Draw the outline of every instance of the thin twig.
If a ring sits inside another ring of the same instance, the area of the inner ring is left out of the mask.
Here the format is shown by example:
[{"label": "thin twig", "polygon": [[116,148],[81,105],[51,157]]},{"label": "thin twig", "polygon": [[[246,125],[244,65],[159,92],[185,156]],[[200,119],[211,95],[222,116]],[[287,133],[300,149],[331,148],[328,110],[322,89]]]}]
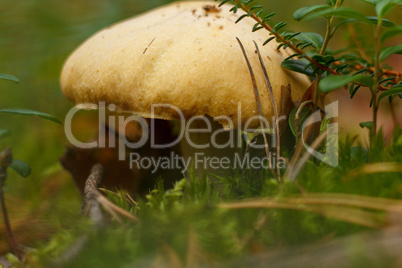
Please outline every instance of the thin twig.
[{"label": "thin twig", "polygon": [[[291,175],[287,178],[292,181],[293,181],[299,173],[300,171],[312,154],[310,152],[306,151],[299,161],[297,163],[292,171]],[[328,134],[327,130],[326,132],[323,132],[315,139],[310,148],[313,150],[315,150],[324,140],[327,136]]]},{"label": "thin twig", "polygon": [[[399,79],[402,75],[402,73],[398,72],[394,70],[384,69],[381,70],[381,71],[383,75],[386,75],[387,77],[391,77],[395,76],[396,77],[396,81],[394,82],[398,83]],[[356,64],[358,65],[353,65],[349,67],[356,69],[357,70],[368,69],[366,70],[370,72],[370,74],[374,73],[375,69],[374,67],[369,66],[365,66],[361,64]],[[334,62],[334,65],[340,65],[339,62]]]},{"label": "thin twig", "polygon": [[294,170],[295,168],[298,163],[300,157],[303,150],[303,146],[306,142],[306,140],[309,136],[312,129],[312,124],[314,119],[310,116],[305,123],[307,127],[303,129],[303,132],[301,136],[301,140],[297,143],[295,151],[290,161],[290,163],[284,175],[284,177],[288,179],[292,177],[295,177],[293,176]]},{"label": "thin twig", "polygon": [[5,225],[7,234],[8,236],[14,252],[20,261],[22,261],[22,257],[17,245],[16,241],[12,232],[11,226],[9,221],[8,214],[5,202],[4,192],[3,190],[7,176],[7,169],[11,164],[13,160],[11,148],[8,148],[1,153],[0,158],[0,201]]},{"label": "thin twig", "polygon": [[[253,40],[254,43],[256,48],[261,66],[264,76],[268,91],[270,97],[274,112],[275,116],[275,124],[276,130],[275,134],[276,140],[276,155],[277,159],[279,158],[280,154],[280,132],[278,118],[279,118],[278,111],[273,92],[271,83],[270,82],[269,77],[267,73],[266,68],[264,63],[259,49],[257,43]],[[281,181],[281,178],[280,169],[278,165],[276,165],[277,171],[276,170],[278,181]]]},{"label": "thin twig", "polygon": [[104,220],[103,213],[101,209],[100,204],[97,199],[99,194],[97,188],[100,186],[104,176],[104,172],[103,168],[101,164],[95,164],[92,168],[91,172],[85,184],[84,193],[84,197],[81,209],[81,213],[87,216],[94,221],[95,225],[104,225]]},{"label": "thin twig", "polygon": [[[251,78],[253,85],[256,102],[259,115],[260,125],[261,129],[263,130],[265,129],[263,121],[261,105],[259,96],[258,89],[253,70],[249,61],[243,45],[240,40],[236,37],[244,56],[247,63]],[[272,167],[272,164],[269,151],[269,146],[265,133],[263,133],[263,136],[265,145],[266,155],[270,162]],[[273,168],[270,169],[275,179],[277,177]]]}]

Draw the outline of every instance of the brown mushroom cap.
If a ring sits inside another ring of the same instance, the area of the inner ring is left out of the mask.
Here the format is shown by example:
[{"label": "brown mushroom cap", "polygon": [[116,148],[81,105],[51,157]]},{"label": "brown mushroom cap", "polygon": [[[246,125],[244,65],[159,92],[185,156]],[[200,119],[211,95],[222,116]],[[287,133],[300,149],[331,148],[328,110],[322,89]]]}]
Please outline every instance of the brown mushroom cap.
[{"label": "brown mushroom cap", "polygon": [[[240,124],[243,126],[249,118],[258,115],[256,102],[248,68],[236,38],[240,39],[245,47],[249,59],[254,70],[262,104],[263,115],[270,120],[274,113],[253,41],[259,45],[272,87],[280,114],[286,113],[281,105],[283,91],[280,88],[290,86],[292,102],[299,100],[311,82],[306,76],[283,69],[280,63],[293,52],[289,50],[276,50],[278,44],[274,40],[262,48],[262,44],[270,35],[265,29],[252,33],[252,28],[255,23],[251,18],[246,18],[237,24],[234,22],[244,13],[239,10],[236,15],[228,10],[232,7],[226,4],[218,8],[216,2],[191,1],[189,2],[176,2],[156,9],[101,30],[85,42],[70,55],[63,68],[61,78],[61,87],[64,94],[76,104],[105,102],[114,104],[122,110],[151,118],[151,105],[160,103],[173,105],[181,110],[187,118],[208,115],[212,117],[229,116],[233,121],[235,128],[238,124],[238,103],[241,103]],[[175,119],[179,116],[170,108],[157,109],[153,117],[164,119]],[[229,127],[226,120],[218,120],[225,128]],[[251,126],[257,126],[259,122],[255,121]]]}]

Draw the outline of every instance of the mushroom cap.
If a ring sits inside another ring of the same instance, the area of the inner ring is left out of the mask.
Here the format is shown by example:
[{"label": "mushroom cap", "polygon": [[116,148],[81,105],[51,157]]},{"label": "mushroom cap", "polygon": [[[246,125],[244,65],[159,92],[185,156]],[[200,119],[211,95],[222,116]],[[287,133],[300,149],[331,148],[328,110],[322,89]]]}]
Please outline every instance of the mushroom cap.
[{"label": "mushroom cap", "polygon": [[[158,8],[103,29],[88,39],[69,56],[63,68],[61,76],[61,89],[65,96],[77,104],[106,102],[115,105],[122,111],[129,112],[145,117],[165,119],[179,119],[178,113],[165,105],[151,112],[151,105],[156,104],[165,104],[178,107],[186,118],[208,115],[214,118],[226,128],[243,127],[249,119],[259,115],[249,70],[236,38],[240,39],[244,46],[254,72],[259,91],[263,115],[269,120],[275,115],[253,40],[259,45],[272,87],[279,114],[284,114],[288,112],[286,100],[299,101],[310,84],[310,80],[304,75],[289,71],[281,67],[281,62],[293,53],[290,49],[277,51],[278,44],[273,40],[262,48],[262,43],[271,36],[263,29],[256,32],[251,32],[255,21],[250,18],[245,18],[235,25],[235,21],[244,14],[240,9],[235,15],[228,10],[232,7],[226,4],[220,7],[213,1],[186,1],[177,2]],[[258,119],[248,123],[248,127],[259,127]],[[232,120],[233,126],[225,119],[219,116],[227,116]]]}]

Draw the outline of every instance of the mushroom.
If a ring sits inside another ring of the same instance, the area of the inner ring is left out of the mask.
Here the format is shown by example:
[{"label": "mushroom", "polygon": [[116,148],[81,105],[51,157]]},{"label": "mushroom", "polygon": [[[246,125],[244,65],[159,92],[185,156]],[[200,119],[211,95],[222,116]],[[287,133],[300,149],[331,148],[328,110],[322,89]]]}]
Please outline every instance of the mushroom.
[{"label": "mushroom", "polygon": [[[201,150],[205,155],[216,156],[228,155],[233,158],[233,154],[239,150],[237,141],[233,148],[229,146],[210,152],[211,148],[195,149],[188,144],[211,145],[212,138],[221,145],[230,144],[223,142],[229,138],[239,140],[238,129],[248,130],[259,127],[258,110],[249,71],[236,37],[242,41],[254,72],[262,106],[262,115],[270,122],[275,114],[253,40],[260,45],[269,37],[269,33],[262,30],[252,33],[252,28],[255,23],[252,19],[246,18],[235,24],[236,20],[243,14],[240,10],[235,14],[230,11],[231,5],[217,6],[216,2],[202,1],[187,1],[172,3],[108,27],[100,31],[88,39],[70,55],[63,68],[61,76],[61,89],[65,96],[76,104],[105,102],[107,106],[112,103],[118,110],[135,114],[147,118],[154,118],[167,120],[184,119],[193,125],[186,125],[187,130],[192,128],[182,140],[182,155],[190,157]],[[288,49],[277,50],[278,43],[274,40],[260,49],[272,88],[279,115],[289,114],[290,104],[299,101],[311,82],[306,76],[283,69],[280,62],[294,53]],[[197,124],[202,131],[193,131]],[[219,135],[213,135],[217,130]]]}]

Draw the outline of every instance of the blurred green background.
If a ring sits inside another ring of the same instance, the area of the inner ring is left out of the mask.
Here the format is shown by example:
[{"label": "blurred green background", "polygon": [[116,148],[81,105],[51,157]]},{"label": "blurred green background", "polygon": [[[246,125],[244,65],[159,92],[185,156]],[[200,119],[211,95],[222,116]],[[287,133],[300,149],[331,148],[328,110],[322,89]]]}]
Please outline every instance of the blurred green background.
[{"label": "blurred green background", "polygon": [[[18,84],[0,80],[0,108],[23,108],[32,109],[51,114],[63,121],[65,115],[72,106],[62,95],[59,85],[59,76],[63,63],[71,52],[81,43],[95,32],[111,24],[172,1],[162,0],[71,0],[67,1],[57,0],[0,0],[0,72],[15,75],[22,81]],[[50,207],[59,211],[70,210],[72,214],[79,212],[80,197],[69,176],[59,165],[58,160],[63,153],[67,144],[62,126],[37,118],[30,118],[11,115],[0,115],[0,128],[12,130],[12,137],[0,140],[0,151],[11,145],[15,157],[29,163],[32,168],[32,175],[26,179],[21,179],[11,171],[7,183],[9,187],[7,194],[28,201],[33,204],[31,212],[48,201],[48,212]],[[317,31],[324,34],[325,23],[309,22],[298,23],[292,20],[292,13],[301,6],[320,4],[325,1],[309,0],[301,0],[274,1],[256,1],[264,5],[266,12],[276,11],[277,15],[273,20],[283,20],[289,22],[289,28],[295,31]],[[367,11],[367,15],[372,15],[370,6],[358,0],[348,1],[344,4],[357,6]],[[54,217],[54,221],[58,221],[57,213],[50,213],[47,217]],[[396,22],[401,22],[395,13],[390,16]],[[343,42],[341,38],[334,38],[338,46]],[[11,207],[10,213],[15,213]]]}]

